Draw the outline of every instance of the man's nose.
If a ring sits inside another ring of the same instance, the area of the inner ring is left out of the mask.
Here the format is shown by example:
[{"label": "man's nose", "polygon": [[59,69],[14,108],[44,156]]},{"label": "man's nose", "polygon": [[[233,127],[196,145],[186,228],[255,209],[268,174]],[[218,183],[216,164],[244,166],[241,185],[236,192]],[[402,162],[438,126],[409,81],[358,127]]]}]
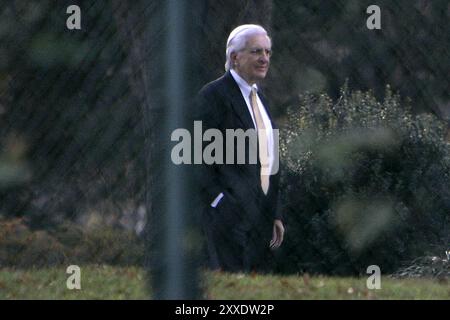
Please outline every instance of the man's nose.
[{"label": "man's nose", "polygon": [[270,55],[268,53],[264,52],[260,55],[260,61],[266,63],[267,61],[267,64],[270,60]]}]

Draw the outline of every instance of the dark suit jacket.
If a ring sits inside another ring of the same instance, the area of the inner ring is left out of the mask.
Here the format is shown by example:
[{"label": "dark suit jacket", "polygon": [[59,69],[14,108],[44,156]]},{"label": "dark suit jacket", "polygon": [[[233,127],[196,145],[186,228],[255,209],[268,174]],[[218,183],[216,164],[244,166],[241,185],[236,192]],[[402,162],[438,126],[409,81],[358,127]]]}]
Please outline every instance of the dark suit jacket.
[{"label": "dark suit jacket", "polygon": [[[202,165],[197,165],[197,180],[203,206],[209,207],[212,201],[222,192],[224,196],[217,206],[227,206],[229,209],[222,219],[239,219],[239,223],[245,223],[250,229],[253,223],[258,223],[263,216],[273,222],[273,219],[282,219],[281,213],[278,207],[279,183],[280,173],[270,176],[270,185],[267,196],[264,194],[260,185],[260,167],[259,158],[256,164],[250,164],[246,155],[246,164],[225,164],[227,150],[223,149],[224,164]],[[222,77],[204,86],[198,94],[194,114],[194,120],[201,120],[203,132],[210,128],[216,128],[222,132],[225,146],[225,129],[239,129],[246,130],[254,127],[252,119],[245,101],[238,85],[235,81],[230,72],[226,72]],[[258,92],[261,99],[272,122],[272,128],[277,129],[270,115],[267,100]],[[234,150],[235,158],[237,153],[235,143]],[[249,146],[250,149],[258,146]]]}]

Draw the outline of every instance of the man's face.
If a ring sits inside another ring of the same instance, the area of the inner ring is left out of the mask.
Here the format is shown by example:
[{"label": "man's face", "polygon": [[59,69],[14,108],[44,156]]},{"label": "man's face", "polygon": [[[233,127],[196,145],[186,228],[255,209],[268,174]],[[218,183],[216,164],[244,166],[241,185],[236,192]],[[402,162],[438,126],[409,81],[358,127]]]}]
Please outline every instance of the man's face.
[{"label": "man's face", "polygon": [[234,65],[234,70],[245,80],[251,85],[258,81],[263,80],[267,74],[270,62],[271,50],[271,44],[269,38],[264,35],[256,35],[249,38],[244,49],[231,55],[231,58]]}]

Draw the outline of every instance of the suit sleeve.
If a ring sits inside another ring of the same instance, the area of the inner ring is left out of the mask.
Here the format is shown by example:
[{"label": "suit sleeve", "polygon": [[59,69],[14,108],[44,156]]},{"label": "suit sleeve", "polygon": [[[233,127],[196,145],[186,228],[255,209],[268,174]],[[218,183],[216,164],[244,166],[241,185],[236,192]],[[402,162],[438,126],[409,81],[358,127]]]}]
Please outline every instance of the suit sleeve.
[{"label": "suit sleeve", "polygon": [[[203,163],[201,164],[193,164],[193,171],[196,187],[196,193],[198,194],[198,198],[203,205],[210,205],[217,195],[224,191],[220,182],[218,170],[216,165],[208,165]],[[192,114],[192,133],[193,129],[194,121],[201,121],[203,134],[208,128],[220,128],[220,115],[218,110],[221,110],[220,105],[220,100],[214,93],[207,90],[202,90],[196,97],[194,105],[194,110]],[[208,142],[202,142],[202,153],[207,143]]]},{"label": "suit sleeve", "polygon": [[284,221],[283,210],[284,212],[284,202],[280,186],[280,182],[282,174],[283,168],[282,164],[280,162],[279,172],[277,173],[276,182],[276,190],[274,196],[275,201],[275,205],[273,209],[274,211],[274,219],[278,219]]}]

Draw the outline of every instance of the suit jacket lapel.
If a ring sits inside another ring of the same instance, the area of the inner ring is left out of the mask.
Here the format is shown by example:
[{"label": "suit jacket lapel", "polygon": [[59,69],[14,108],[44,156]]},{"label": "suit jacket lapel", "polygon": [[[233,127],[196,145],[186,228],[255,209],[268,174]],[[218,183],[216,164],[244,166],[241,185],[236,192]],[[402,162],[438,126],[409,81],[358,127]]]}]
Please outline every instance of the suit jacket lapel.
[{"label": "suit jacket lapel", "polygon": [[274,122],[272,117],[270,113],[269,106],[268,102],[264,95],[262,94],[260,90],[259,89],[258,94],[264,106],[268,116],[272,125],[272,128],[275,129],[277,128],[276,124]]},{"label": "suit jacket lapel", "polygon": [[[224,79],[228,89],[227,92],[232,103],[233,110],[236,113],[242,124],[244,129],[255,128],[245,100],[242,95],[242,92],[229,71],[227,71],[224,76]],[[269,110],[269,105],[266,99],[263,94],[259,90],[258,94],[260,98],[264,105],[265,109],[272,124],[272,128],[274,129],[278,128],[274,122]]]},{"label": "suit jacket lapel", "polygon": [[232,107],[237,116],[241,122],[244,129],[254,128],[254,124],[248,109],[247,105],[238,85],[233,78],[229,71],[224,75],[224,79],[226,83],[228,88],[227,93],[231,101]]}]

